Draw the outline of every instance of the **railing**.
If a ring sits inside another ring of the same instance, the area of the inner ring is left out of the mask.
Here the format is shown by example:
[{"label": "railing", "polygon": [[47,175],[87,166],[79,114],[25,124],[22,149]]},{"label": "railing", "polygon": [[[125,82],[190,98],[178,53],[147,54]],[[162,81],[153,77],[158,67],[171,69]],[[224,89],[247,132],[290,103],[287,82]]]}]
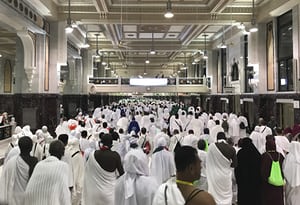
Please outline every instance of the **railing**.
[{"label": "railing", "polygon": [[[169,78],[167,79],[168,81],[167,85],[174,85],[172,86],[179,85],[177,86],[184,85],[206,85],[209,89],[211,86],[211,77],[205,77],[197,78],[190,77],[186,78]],[[101,77],[91,77],[89,78],[89,82],[90,84],[101,85],[130,85],[130,78],[121,78],[123,77],[117,78],[113,78],[107,77],[109,78]]]},{"label": "railing", "polygon": [[118,78],[110,77],[104,78],[106,77],[89,77],[89,83],[88,92],[91,93],[136,93],[134,92],[141,93],[209,93],[211,86],[211,77],[195,78],[190,77],[188,78],[167,78],[167,85],[159,85],[155,86],[151,85],[138,86],[130,85],[130,78],[124,78],[120,77]]}]

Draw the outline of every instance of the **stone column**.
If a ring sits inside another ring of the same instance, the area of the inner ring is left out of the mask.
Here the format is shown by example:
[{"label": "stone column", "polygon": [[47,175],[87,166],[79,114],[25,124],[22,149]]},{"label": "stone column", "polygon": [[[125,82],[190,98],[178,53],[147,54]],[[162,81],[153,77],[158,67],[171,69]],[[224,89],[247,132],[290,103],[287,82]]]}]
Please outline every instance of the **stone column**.
[{"label": "stone column", "polygon": [[35,56],[35,50],[34,46],[33,41],[28,32],[27,28],[25,28],[22,30],[17,32],[18,37],[20,38],[23,45],[23,50],[24,70],[27,78],[28,86],[28,92],[31,92],[32,90],[32,86],[34,75],[36,71],[35,62],[34,64]]}]

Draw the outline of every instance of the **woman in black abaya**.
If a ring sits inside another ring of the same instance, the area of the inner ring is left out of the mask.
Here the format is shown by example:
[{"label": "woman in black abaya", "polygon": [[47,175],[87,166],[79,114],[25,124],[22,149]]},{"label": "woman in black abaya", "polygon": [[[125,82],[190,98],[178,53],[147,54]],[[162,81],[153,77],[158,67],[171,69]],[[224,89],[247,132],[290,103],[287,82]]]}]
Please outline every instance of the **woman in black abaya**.
[{"label": "woman in black abaya", "polygon": [[238,205],[261,205],[261,177],[260,173],[261,169],[261,155],[253,144],[251,138],[243,138],[241,144],[241,148],[237,154],[238,165],[235,169],[235,175],[237,183],[238,189]]}]

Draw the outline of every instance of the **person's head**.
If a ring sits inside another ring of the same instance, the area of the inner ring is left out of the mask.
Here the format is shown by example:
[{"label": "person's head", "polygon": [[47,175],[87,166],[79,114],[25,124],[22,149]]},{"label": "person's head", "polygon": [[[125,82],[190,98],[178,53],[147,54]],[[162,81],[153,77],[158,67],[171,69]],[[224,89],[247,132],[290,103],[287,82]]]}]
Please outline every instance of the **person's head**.
[{"label": "person's head", "polygon": [[119,134],[118,133],[114,131],[115,132],[110,133],[112,137],[112,139],[115,141],[117,141],[121,138],[119,138]]},{"label": "person's head", "polygon": [[245,148],[249,147],[252,143],[252,139],[248,137],[240,139],[242,141],[239,141],[239,145],[241,148]]},{"label": "person's head", "polygon": [[229,145],[234,146],[234,141],[232,137],[231,137],[226,140]]},{"label": "person's head", "polygon": [[150,120],[151,123],[154,123],[155,121],[154,117],[151,117]]},{"label": "person's head", "polygon": [[266,138],[266,151],[276,151],[276,147],[275,138],[273,135],[267,135]]},{"label": "person's head", "polygon": [[81,133],[81,137],[85,139],[87,136],[87,131],[85,130],[84,129]]},{"label": "person's head", "polygon": [[147,131],[145,127],[143,127],[142,126],[141,131],[142,134],[146,134]]},{"label": "person's head", "polygon": [[29,155],[29,153],[30,153],[32,149],[33,143],[30,137],[26,136],[23,136],[25,137],[21,137],[18,141],[18,144],[21,154],[25,154]]},{"label": "person's head", "polygon": [[129,137],[128,141],[129,141],[130,148],[137,148],[138,146],[138,136],[136,135],[131,135],[133,136]]},{"label": "person's head", "polygon": [[264,119],[263,118],[259,118],[258,124],[261,126],[262,124],[263,126],[266,125],[266,123]]},{"label": "person's head", "polygon": [[199,140],[197,145],[199,150],[205,150],[206,146],[206,144],[205,140],[201,139]]},{"label": "person's head", "polygon": [[103,122],[102,125],[103,128],[107,128],[108,125],[107,122]]},{"label": "person's head", "polygon": [[124,134],[124,131],[121,127],[118,132],[120,133],[118,134]]},{"label": "person's head", "polygon": [[178,179],[181,179],[187,181],[192,182],[200,178],[201,168],[201,160],[200,160],[196,149],[190,146],[182,146],[176,150],[175,155],[176,174]]},{"label": "person's head", "polygon": [[205,133],[203,134],[209,134],[209,128],[204,128],[203,132]]},{"label": "person's head", "polygon": [[194,130],[190,129],[189,131],[188,129],[188,134],[194,134]]},{"label": "person's head", "polygon": [[282,134],[283,136],[283,131],[281,127],[276,127],[276,131],[275,129],[277,135],[281,136]]},{"label": "person's head", "polygon": [[217,119],[215,122],[216,125],[219,125],[220,123],[219,119],[218,121]]},{"label": "person's head", "polygon": [[67,134],[61,134],[58,136],[58,141],[59,139],[62,143],[63,141],[64,146],[67,146],[68,142],[68,138],[69,138]]},{"label": "person's head", "polygon": [[56,157],[60,160],[64,154],[65,149],[64,144],[62,141],[58,140],[55,140],[51,142],[49,148],[49,152],[51,156],[55,156]]},{"label": "person's head", "polygon": [[110,148],[112,147],[113,138],[112,137],[110,134],[104,134],[101,139],[101,141],[104,147],[105,146],[106,146]]},{"label": "person's head", "polygon": [[175,135],[179,134],[179,130],[178,129],[174,129],[173,134],[174,135]]},{"label": "person's head", "polygon": [[141,150],[137,149],[132,149],[125,155],[124,160],[124,171],[131,174],[135,174],[139,176],[145,176],[149,175],[148,159],[147,157]]},{"label": "person's head", "polygon": [[226,140],[226,136],[224,132],[218,132],[217,135],[217,140]]},{"label": "person's head", "polygon": [[42,126],[42,132],[45,133],[49,130],[48,129],[47,126]]}]

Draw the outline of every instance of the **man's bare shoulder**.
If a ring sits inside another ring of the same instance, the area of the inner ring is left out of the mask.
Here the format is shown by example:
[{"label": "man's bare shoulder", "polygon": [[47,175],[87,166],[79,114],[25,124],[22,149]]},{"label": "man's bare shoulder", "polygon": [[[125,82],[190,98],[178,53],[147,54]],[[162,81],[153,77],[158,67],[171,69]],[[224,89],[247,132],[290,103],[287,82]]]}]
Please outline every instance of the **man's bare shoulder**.
[{"label": "man's bare shoulder", "polygon": [[205,205],[216,205],[214,198],[209,193],[205,191],[202,191],[194,197],[189,204],[190,205],[200,205],[198,204]]}]

